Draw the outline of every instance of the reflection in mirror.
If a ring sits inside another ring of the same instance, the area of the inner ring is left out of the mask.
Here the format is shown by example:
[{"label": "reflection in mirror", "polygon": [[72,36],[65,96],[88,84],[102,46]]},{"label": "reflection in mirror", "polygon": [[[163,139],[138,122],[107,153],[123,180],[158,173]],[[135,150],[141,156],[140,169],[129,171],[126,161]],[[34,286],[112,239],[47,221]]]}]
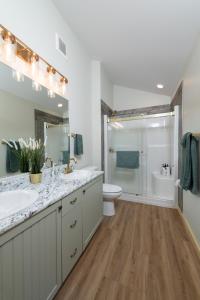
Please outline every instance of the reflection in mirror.
[{"label": "reflection in mirror", "polygon": [[[50,158],[55,164],[65,163],[69,154],[70,145],[68,136],[69,132],[68,101],[64,98],[58,95],[52,99],[47,96],[47,91],[45,87],[42,87],[42,90],[38,92],[32,89],[32,80],[26,77],[24,78],[24,82],[18,82],[12,78],[12,71],[10,67],[0,62],[0,140],[5,139],[9,141],[16,141],[21,137],[25,139],[32,138],[41,139],[42,143],[46,134],[47,136],[47,145],[45,151],[45,156]],[[15,157],[5,144],[0,144],[0,176],[11,175],[15,175],[20,171]]]},{"label": "reflection in mirror", "polygon": [[62,124],[55,124],[45,123],[44,129],[45,133],[44,135],[47,137],[47,144],[46,149],[45,158],[47,161],[50,157],[52,161],[57,162],[60,164],[65,164],[69,162],[69,140],[70,138],[68,137],[69,131],[69,125],[68,123]]}]

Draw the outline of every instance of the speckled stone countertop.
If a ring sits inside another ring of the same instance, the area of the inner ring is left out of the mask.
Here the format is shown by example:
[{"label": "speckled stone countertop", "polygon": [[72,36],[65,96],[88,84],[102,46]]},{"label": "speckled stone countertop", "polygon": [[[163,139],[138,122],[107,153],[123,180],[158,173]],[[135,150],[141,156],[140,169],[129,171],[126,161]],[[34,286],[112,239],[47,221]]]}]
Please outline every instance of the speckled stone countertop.
[{"label": "speckled stone countertop", "polygon": [[63,176],[64,175],[63,171],[64,167],[56,167],[53,173],[51,169],[44,170],[43,175],[42,184],[31,184],[29,180],[29,175],[27,174],[8,177],[2,178],[0,180],[0,192],[10,191],[17,190],[36,190],[39,194],[39,198],[30,206],[22,210],[15,213],[8,217],[0,219],[0,235],[1,235],[10,229],[21,223],[32,216],[36,214],[70,194],[99,176],[100,176],[104,173],[101,171],[75,170],[72,174],[66,175],[67,179],[66,181]]}]

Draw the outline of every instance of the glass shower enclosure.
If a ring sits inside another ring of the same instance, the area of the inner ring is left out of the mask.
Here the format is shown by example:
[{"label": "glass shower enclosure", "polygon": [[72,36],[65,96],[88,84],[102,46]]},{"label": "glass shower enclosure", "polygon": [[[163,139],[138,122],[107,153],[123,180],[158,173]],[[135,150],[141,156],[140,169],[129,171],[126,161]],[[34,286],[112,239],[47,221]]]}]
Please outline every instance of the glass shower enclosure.
[{"label": "glass shower enclosure", "polygon": [[174,161],[174,121],[173,112],[160,114],[140,116],[129,118],[122,117],[122,118],[111,117],[108,122],[107,127],[107,144],[105,156],[107,160],[106,177],[107,182],[117,185],[122,186],[123,193],[141,196],[154,195],[153,184],[153,174],[160,174],[162,164],[168,164],[171,170],[170,175],[173,175]]}]

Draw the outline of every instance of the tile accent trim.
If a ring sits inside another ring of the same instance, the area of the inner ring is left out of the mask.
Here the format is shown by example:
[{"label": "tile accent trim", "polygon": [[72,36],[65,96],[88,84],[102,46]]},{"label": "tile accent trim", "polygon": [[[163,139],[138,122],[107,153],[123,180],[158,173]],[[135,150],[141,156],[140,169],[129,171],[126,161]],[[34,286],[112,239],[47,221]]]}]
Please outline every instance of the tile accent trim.
[{"label": "tile accent trim", "polygon": [[147,115],[158,114],[163,113],[172,112],[173,110],[172,106],[167,104],[168,105],[163,105],[147,107],[134,109],[124,110],[118,111],[114,111],[112,115],[113,116],[119,116],[123,118],[128,117],[141,115],[142,114]]}]

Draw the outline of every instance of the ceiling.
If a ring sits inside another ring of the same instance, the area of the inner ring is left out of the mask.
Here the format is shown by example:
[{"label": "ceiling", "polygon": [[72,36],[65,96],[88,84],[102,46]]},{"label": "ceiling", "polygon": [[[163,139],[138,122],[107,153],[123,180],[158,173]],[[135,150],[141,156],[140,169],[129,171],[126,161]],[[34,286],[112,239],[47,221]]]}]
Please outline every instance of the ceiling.
[{"label": "ceiling", "polygon": [[[53,0],[56,6],[64,18],[71,28],[83,43],[93,58],[100,60],[103,64],[112,82],[116,84],[155,93],[159,93],[171,96],[173,93],[183,73],[184,67],[191,52],[200,29],[200,0],[88,0]],[[162,91],[156,88],[156,83],[163,83],[165,87]]]}]

